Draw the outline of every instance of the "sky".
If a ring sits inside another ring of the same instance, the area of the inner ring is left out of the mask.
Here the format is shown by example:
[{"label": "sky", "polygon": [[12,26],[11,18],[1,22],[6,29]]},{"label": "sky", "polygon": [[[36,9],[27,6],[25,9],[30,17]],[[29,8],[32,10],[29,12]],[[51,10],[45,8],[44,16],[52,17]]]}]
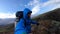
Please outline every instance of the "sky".
[{"label": "sky", "polygon": [[32,11],[32,15],[33,17],[47,12],[53,10],[57,8],[60,8],[60,0],[0,0],[0,18],[15,18],[15,13],[18,11],[23,11],[25,9],[23,8],[28,8]]}]

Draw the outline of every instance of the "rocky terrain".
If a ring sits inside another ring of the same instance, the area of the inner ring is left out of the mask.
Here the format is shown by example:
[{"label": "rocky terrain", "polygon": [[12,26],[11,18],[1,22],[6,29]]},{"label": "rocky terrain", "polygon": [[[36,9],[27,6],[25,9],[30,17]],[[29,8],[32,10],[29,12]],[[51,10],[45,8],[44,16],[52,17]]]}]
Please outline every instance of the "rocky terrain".
[{"label": "rocky terrain", "polygon": [[53,10],[49,12],[42,14],[32,19],[35,20],[40,24],[39,26],[33,25],[32,28],[32,34],[60,34],[60,8]]}]

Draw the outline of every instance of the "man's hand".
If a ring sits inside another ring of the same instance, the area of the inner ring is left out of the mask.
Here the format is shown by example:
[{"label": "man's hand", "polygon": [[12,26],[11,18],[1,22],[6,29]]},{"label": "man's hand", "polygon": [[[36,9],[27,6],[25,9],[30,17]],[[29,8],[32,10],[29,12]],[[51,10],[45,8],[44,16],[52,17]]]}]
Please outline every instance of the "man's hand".
[{"label": "man's hand", "polygon": [[40,23],[37,23],[37,27],[39,24]]}]

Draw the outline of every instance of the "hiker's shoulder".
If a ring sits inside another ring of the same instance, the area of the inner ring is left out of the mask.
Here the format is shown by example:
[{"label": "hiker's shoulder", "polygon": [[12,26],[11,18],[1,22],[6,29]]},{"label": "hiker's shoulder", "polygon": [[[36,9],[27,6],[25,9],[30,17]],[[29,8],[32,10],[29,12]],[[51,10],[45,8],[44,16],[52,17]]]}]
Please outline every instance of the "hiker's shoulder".
[{"label": "hiker's shoulder", "polygon": [[20,21],[24,21],[23,17],[22,19],[21,17]]}]

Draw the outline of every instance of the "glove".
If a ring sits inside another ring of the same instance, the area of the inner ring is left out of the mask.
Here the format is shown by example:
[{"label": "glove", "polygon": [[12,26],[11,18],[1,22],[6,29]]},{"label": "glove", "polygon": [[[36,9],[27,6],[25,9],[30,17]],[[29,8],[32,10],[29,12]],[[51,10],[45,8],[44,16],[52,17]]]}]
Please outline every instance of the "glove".
[{"label": "glove", "polygon": [[37,27],[39,24],[40,23],[37,23]]}]

